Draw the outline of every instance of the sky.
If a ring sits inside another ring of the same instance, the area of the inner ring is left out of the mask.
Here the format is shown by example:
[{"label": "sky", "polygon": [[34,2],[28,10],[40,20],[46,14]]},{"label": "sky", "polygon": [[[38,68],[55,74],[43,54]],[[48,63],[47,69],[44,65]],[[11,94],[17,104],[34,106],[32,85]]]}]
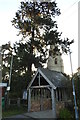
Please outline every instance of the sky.
[{"label": "sky", "polygon": [[[61,0],[61,3],[60,0],[56,0],[61,9],[61,13],[62,13],[57,20],[58,20],[58,23],[59,31],[62,31],[63,33],[62,37],[64,38],[68,37],[70,40],[74,39],[74,41],[73,46],[72,44],[70,48],[72,53],[71,52],[72,66],[73,72],[74,74],[77,70],[78,66],[78,4],[79,0],[68,0],[64,1],[66,0]],[[64,69],[67,74],[71,74],[72,73],[71,69],[70,58],[69,54],[67,55],[63,55],[64,65]]]},{"label": "sky", "polygon": [[[72,46],[71,44],[71,49],[72,55],[71,53],[72,61],[72,65],[74,74],[75,73],[78,67],[78,4],[79,0],[56,0],[57,4],[57,5],[60,9],[61,11],[61,15],[57,17],[56,16],[56,20],[58,24],[58,31],[63,33],[62,36],[62,38],[67,38],[67,36],[70,40],[74,39],[74,42]],[[14,16],[15,18],[15,12],[18,10],[20,5],[20,1],[23,1],[21,0],[0,0],[0,45],[4,44],[10,41],[11,41],[12,44],[16,41],[20,40],[20,37],[17,36],[18,31],[12,26],[11,19],[12,21]],[[71,74],[71,72],[70,59],[69,54],[67,55],[63,55],[62,58],[63,56],[64,68],[64,72],[68,74]]]}]

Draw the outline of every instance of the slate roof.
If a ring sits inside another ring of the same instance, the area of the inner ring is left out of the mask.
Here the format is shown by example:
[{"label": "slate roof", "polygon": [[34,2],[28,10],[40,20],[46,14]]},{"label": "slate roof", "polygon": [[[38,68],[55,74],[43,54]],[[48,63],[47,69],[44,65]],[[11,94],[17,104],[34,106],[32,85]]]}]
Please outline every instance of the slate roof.
[{"label": "slate roof", "polygon": [[46,68],[45,69],[43,68],[39,68],[42,72],[52,83],[53,85],[54,83],[55,87],[66,87],[66,86],[68,82],[69,81],[67,77],[63,75],[63,73],[51,70],[50,70]]},{"label": "slate roof", "polygon": [[54,90],[55,89],[58,87],[62,87],[60,88],[65,87],[67,87],[67,83],[70,81],[68,79],[63,73],[51,70],[50,70],[46,68],[38,68],[37,72],[36,73],[30,83],[27,88],[27,91],[29,89],[33,82],[33,81],[37,80],[35,79],[39,72],[41,75],[41,77],[42,75],[44,79],[52,86],[53,86]]}]

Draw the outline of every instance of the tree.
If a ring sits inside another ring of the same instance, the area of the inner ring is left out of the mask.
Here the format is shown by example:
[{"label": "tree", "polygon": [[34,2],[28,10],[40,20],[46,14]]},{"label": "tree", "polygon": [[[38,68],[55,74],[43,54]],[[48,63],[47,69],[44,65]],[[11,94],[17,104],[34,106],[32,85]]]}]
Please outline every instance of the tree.
[{"label": "tree", "polygon": [[2,61],[3,65],[2,68],[3,66],[2,71],[2,81],[8,83],[9,83],[10,72],[10,68],[12,55],[13,54],[12,51],[14,51],[15,55],[13,55],[13,58],[12,71],[10,83],[10,90],[9,94],[12,95],[9,97],[22,97],[22,95],[23,89],[27,89],[26,88],[29,83],[31,79],[31,77],[28,71],[27,70],[28,63],[26,61],[26,53],[25,49],[23,50],[22,51],[22,47],[25,48],[24,46],[25,46],[24,44],[20,44],[20,43],[16,45],[16,49],[15,46],[15,44],[13,48],[12,48],[10,43],[10,42],[3,45],[2,46]]},{"label": "tree", "polygon": [[[80,93],[79,95],[80,91],[80,76],[78,72],[73,75],[73,76],[75,88],[77,100],[78,101],[80,101]],[[80,103],[80,102],[79,102],[79,103]]]},{"label": "tree", "polygon": [[7,79],[7,74],[9,77],[10,70],[10,66],[12,53],[12,48],[10,42],[7,43],[3,45],[2,46],[2,81],[5,82],[5,81],[8,82],[6,80],[10,79],[8,77]]},{"label": "tree", "polygon": [[[33,55],[29,53],[28,48],[26,43],[19,42],[18,44],[17,41],[14,45],[14,50],[16,54],[16,59],[18,59],[20,66],[21,67],[20,70],[22,69],[23,72],[24,70],[26,74],[28,67],[31,66],[29,65],[33,63],[37,66],[39,66],[39,60],[37,56],[36,59],[33,53]],[[17,70],[19,70],[18,67]]]},{"label": "tree", "polygon": [[[74,81],[75,90],[76,102],[78,109],[78,114],[79,112],[80,113],[80,73],[79,71],[75,73],[74,73],[72,77],[72,78]],[[80,68],[77,69],[80,70]],[[80,114],[79,114],[79,116],[80,118]]]},{"label": "tree", "polygon": [[[55,18],[55,16],[59,16],[60,14],[60,10],[57,6],[57,4],[54,0],[54,2],[21,2],[20,8],[16,13],[16,15],[14,19],[13,17],[12,24],[15,28],[19,30],[19,34],[18,35],[22,34],[22,39],[26,39],[27,46],[26,44],[27,51],[31,57],[29,59],[30,62],[28,66],[28,69],[31,73],[31,67],[34,62],[34,59],[36,59],[36,56],[38,60],[41,65],[46,61],[48,56],[47,55],[47,50],[48,52],[47,46],[50,45],[58,45],[55,48],[55,53],[60,50],[59,47],[60,45],[68,43],[67,45],[70,45],[69,39],[65,40],[60,39],[61,35],[62,34],[58,32],[57,27],[58,29],[56,21],[54,20]],[[67,50],[65,45],[65,47],[65,53]]]}]

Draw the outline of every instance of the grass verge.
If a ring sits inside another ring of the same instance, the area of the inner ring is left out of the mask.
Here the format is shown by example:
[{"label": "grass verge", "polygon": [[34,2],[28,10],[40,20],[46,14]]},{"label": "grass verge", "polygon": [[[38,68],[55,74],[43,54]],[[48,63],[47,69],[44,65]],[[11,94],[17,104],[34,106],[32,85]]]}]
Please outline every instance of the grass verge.
[{"label": "grass verge", "polygon": [[65,109],[61,109],[59,114],[59,118],[62,119],[66,120],[71,119],[73,119],[74,118],[72,114],[68,109],[64,108]]},{"label": "grass verge", "polygon": [[22,114],[27,112],[27,107],[22,106],[20,107],[15,106],[11,106],[8,108],[3,110],[2,113],[2,118],[9,117],[15,115]]}]

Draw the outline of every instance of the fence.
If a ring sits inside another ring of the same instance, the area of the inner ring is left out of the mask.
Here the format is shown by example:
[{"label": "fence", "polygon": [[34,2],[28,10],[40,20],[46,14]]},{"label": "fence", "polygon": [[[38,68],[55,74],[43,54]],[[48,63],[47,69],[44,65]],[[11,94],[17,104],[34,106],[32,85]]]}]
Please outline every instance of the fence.
[{"label": "fence", "polygon": [[9,105],[13,106],[12,105],[14,106],[17,105],[19,107],[22,105],[27,106],[27,100],[21,99],[22,98],[19,98],[15,99],[9,99],[8,103],[9,101],[8,105],[11,106]]}]

